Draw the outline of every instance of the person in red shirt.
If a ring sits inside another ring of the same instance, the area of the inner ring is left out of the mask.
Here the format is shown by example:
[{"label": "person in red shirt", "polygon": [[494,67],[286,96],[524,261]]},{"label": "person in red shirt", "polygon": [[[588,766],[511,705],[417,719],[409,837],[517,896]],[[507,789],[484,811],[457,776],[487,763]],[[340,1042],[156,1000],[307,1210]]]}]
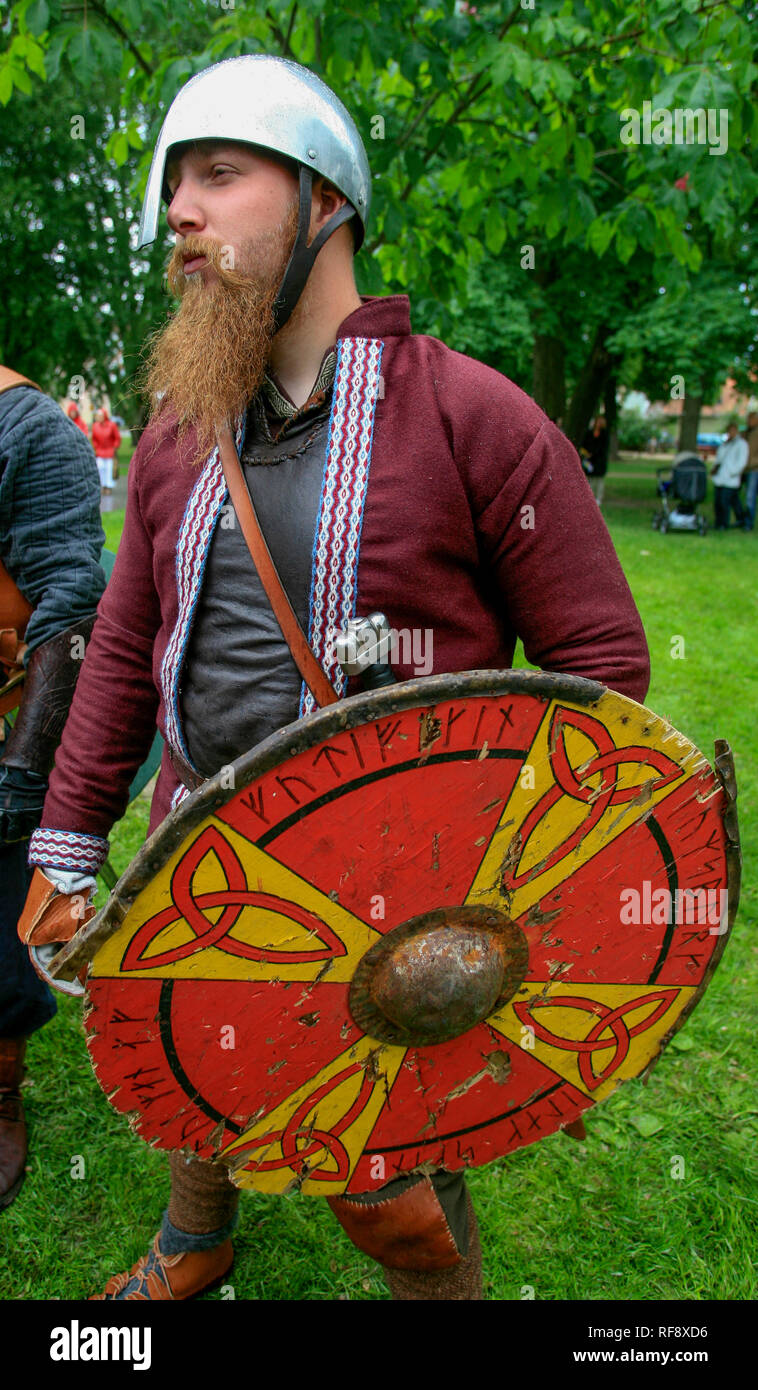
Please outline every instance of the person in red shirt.
[{"label": "person in red shirt", "polygon": [[101,482],[102,495],[108,496],[112,493],[114,481],[114,463],[115,455],[121,441],[121,435],[115,422],[109,418],[107,410],[101,406],[97,411],[92,428],[92,441]]},{"label": "person in red shirt", "polygon": [[67,413],[69,417],[78,428],[84,433],[85,437],[89,437],[87,427],[82,417],[76,404],[71,402],[67,408]]}]

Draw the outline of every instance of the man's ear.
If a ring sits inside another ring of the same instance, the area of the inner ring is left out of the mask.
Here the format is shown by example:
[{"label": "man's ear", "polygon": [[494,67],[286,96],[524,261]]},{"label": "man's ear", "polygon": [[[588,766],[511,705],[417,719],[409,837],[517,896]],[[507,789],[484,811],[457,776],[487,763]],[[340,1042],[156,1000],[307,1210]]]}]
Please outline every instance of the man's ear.
[{"label": "man's ear", "polygon": [[347,202],[347,197],[323,176],[319,175],[313,180],[312,189],[312,211],[309,232],[309,241],[311,241],[327,221]]}]

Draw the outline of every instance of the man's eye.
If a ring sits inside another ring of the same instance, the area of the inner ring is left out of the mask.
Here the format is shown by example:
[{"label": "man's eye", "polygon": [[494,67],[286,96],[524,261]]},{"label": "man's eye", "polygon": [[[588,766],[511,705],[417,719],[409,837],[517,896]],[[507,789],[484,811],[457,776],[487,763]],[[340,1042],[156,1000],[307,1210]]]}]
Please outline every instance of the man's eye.
[{"label": "man's eye", "polygon": [[[228,174],[234,172],[231,168],[224,166],[213,166],[211,170],[211,177]],[[170,201],[174,199],[179,186],[179,181],[172,187],[169,183],[167,186]]]}]

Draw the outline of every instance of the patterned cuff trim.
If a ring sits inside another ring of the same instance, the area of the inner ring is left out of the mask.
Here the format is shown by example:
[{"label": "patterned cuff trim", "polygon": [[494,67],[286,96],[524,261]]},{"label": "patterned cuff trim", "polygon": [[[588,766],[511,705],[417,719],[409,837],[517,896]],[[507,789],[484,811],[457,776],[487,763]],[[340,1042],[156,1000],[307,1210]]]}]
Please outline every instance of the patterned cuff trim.
[{"label": "patterned cuff trim", "polygon": [[30,840],[28,859],[29,865],[43,867],[47,865],[55,868],[97,872],[108,857],[109,844],[107,839],[92,835],[70,831],[63,831],[43,828],[35,831]]}]

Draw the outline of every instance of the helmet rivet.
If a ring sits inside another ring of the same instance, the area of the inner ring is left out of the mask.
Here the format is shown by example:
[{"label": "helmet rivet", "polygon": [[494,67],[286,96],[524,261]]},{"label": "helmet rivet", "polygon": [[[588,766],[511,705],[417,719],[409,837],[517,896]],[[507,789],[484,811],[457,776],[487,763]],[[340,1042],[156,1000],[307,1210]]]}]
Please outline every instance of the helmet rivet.
[{"label": "helmet rivet", "polygon": [[312,159],[316,159],[316,150],[310,147],[307,152],[308,158]]}]

